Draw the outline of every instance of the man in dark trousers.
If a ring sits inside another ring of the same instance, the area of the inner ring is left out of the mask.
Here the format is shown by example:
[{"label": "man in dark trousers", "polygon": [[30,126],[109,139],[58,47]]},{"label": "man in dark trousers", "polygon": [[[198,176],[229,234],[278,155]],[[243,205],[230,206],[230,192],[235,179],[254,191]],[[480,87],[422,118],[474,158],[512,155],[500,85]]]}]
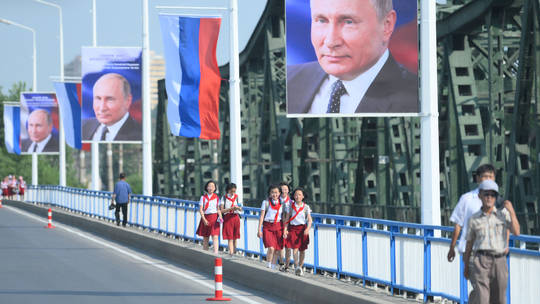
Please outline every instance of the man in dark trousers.
[{"label": "man in dark trousers", "polygon": [[513,207],[510,201],[506,200],[500,208],[494,205],[500,192],[498,186],[493,180],[488,179],[480,183],[478,196],[482,202],[482,208],[472,215],[468,221],[467,242],[464,258],[465,267],[464,272],[465,278],[470,279],[473,289],[469,296],[469,304],[506,303],[506,293],[508,278],[508,273],[506,257],[507,237],[508,239],[507,228],[515,235],[520,235],[520,226]]},{"label": "man in dark trousers", "polygon": [[119,177],[120,179],[115,185],[113,194],[112,195],[112,202],[116,201],[116,207],[115,214],[116,222],[119,227],[120,223],[120,209],[122,209],[123,218],[122,225],[125,227],[127,223],[127,210],[128,204],[130,200],[130,196],[132,192],[130,185],[125,181],[126,177],[124,173],[120,173]]}]

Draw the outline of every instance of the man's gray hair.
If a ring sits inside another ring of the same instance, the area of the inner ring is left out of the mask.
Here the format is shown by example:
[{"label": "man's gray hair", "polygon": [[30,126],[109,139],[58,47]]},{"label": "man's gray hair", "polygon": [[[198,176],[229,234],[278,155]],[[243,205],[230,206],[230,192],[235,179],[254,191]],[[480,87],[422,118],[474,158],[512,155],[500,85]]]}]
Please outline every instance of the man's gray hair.
[{"label": "man's gray hair", "polygon": [[29,114],[31,115],[35,113],[40,113],[45,114],[47,123],[48,127],[49,126],[53,124],[51,113],[50,115],[49,111],[42,109],[37,109],[33,111]]},{"label": "man's gray hair", "polygon": [[381,20],[391,11],[393,10],[393,5],[392,0],[370,0],[375,9],[378,19]]},{"label": "man's gray hair", "polygon": [[103,78],[107,77],[108,78],[114,78],[119,79],[122,83],[122,90],[124,98],[126,98],[130,96],[131,94],[131,88],[129,83],[125,77],[120,74],[116,73],[107,73],[100,77],[100,79]]}]

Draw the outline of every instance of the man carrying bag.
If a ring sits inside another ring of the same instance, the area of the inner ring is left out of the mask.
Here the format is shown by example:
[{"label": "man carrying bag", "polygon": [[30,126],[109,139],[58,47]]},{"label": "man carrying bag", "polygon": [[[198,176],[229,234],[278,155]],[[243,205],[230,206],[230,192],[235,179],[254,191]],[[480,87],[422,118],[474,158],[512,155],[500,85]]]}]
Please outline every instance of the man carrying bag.
[{"label": "man carrying bag", "polygon": [[[132,192],[130,185],[125,181],[126,178],[124,173],[120,173],[119,178],[120,180],[116,183],[113,191],[111,204],[109,207],[109,209],[115,208],[113,206],[116,208],[115,213],[116,223],[118,227],[120,224],[120,209],[122,210],[123,218],[122,225],[125,227],[127,224],[127,210],[128,204],[130,200],[130,196]],[[116,199],[116,204],[114,203]]]}]

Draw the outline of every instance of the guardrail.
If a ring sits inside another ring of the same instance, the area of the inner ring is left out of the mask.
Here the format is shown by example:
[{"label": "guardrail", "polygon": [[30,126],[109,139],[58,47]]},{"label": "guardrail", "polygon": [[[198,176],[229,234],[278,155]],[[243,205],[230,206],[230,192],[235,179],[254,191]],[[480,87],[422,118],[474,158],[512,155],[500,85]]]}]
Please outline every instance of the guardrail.
[{"label": "guardrail", "polygon": [[[306,252],[305,266],[316,272],[321,271],[333,274],[338,278],[345,276],[362,280],[364,285],[368,282],[389,286],[390,292],[405,291],[423,295],[424,302],[430,297],[441,297],[461,303],[467,303],[468,285],[462,275],[463,267],[461,262],[448,263],[446,257],[448,249],[452,227],[422,225],[412,223],[313,213],[313,227],[310,232],[311,244]],[[197,241],[202,239],[195,234],[200,217],[198,212],[199,202],[161,197],[149,197],[135,194],[128,210],[128,221],[130,225],[186,239]],[[510,254],[508,258],[509,274],[508,303],[535,303],[540,297],[538,285],[540,281],[540,236],[512,236],[510,240]],[[59,186],[29,186],[24,201],[54,205],[87,215],[114,221],[114,211],[108,210],[112,192],[97,191]],[[263,243],[257,236],[259,213],[260,209],[245,207],[241,222],[241,238],[238,242],[238,250],[248,254],[258,255],[261,259],[265,254]],[[226,243],[220,239],[220,246],[227,247]]]}]

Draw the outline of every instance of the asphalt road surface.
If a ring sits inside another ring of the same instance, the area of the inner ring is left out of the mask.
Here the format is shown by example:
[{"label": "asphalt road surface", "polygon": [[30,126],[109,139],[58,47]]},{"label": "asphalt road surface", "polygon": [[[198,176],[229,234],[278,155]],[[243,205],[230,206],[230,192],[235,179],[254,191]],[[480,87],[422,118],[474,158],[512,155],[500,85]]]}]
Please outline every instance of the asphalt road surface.
[{"label": "asphalt road surface", "polygon": [[[94,236],[71,227],[54,223],[55,229],[46,229],[46,220],[12,207],[4,206],[0,211],[0,303],[6,304],[27,303],[81,304],[86,303],[127,303],[131,304],[140,303],[148,304],[161,303],[207,303],[206,298],[214,296],[214,284],[213,277],[190,271]],[[283,302],[283,300],[252,291],[235,284],[227,284],[226,271],[224,268],[224,295],[233,299],[230,303],[266,303]]]}]

